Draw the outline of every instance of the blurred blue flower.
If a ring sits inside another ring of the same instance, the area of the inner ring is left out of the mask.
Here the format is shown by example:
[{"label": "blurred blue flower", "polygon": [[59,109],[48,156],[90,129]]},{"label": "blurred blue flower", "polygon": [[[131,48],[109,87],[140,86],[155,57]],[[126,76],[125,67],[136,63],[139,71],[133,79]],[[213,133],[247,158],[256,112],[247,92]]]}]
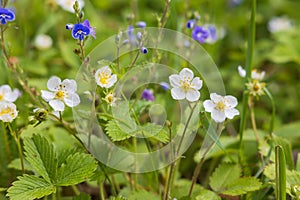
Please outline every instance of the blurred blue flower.
[{"label": "blurred blue flower", "polygon": [[160,85],[162,89],[167,91],[168,90],[170,89],[170,85],[166,82],[160,82]]},{"label": "blurred blue flower", "polygon": [[96,33],[93,27],[91,27],[89,22],[90,21],[86,20],[81,24],[89,28],[90,32],[90,35],[95,38],[96,38]]},{"label": "blurred blue flower", "polygon": [[195,40],[199,41],[200,43],[204,43],[205,41],[209,36],[209,31],[206,29],[200,26],[197,26],[193,29],[192,34],[192,38]]},{"label": "blurred blue flower", "polygon": [[188,20],[187,24],[186,22],[186,27],[190,29],[194,28],[195,24],[196,24],[196,20],[194,19],[190,19],[192,20]]},{"label": "blurred blue flower", "polygon": [[15,16],[14,12],[8,9],[4,8],[0,8],[0,20],[2,25],[6,24],[8,22],[6,21],[11,21],[15,20]]},{"label": "blurred blue flower", "polygon": [[140,21],[136,23],[136,26],[140,28],[145,28],[146,26],[146,22],[142,21]]},{"label": "blurred blue flower", "polygon": [[154,101],[154,99],[155,99],[152,91],[148,89],[145,89],[142,94],[142,98],[148,101]]},{"label": "blurred blue flower", "polygon": [[84,40],[84,37],[89,35],[90,33],[90,29],[86,26],[82,24],[78,23],[80,24],[75,24],[72,30],[72,35],[74,39]]},{"label": "blurred blue flower", "polygon": [[213,25],[208,25],[207,30],[209,34],[207,40],[206,38],[206,42],[211,44],[217,41],[218,37],[217,36],[216,27]]},{"label": "blurred blue flower", "polygon": [[147,54],[148,53],[148,49],[145,47],[143,47],[142,46],[141,51],[143,54]]},{"label": "blurred blue flower", "polygon": [[66,24],[66,29],[68,30],[72,30],[74,26],[74,24]]}]

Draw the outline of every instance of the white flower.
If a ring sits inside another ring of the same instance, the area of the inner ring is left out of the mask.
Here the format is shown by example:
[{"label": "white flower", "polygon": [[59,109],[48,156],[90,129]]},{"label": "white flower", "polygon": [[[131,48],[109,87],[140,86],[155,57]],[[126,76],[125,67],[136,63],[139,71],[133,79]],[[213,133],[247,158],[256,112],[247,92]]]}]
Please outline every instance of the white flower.
[{"label": "white flower", "polygon": [[65,104],[70,107],[74,107],[78,105],[80,103],[80,99],[77,93],[76,94],[77,86],[75,80],[64,79],[61,83],[61,79],[55,76],[53,76],[48,80],[47,85],[47,86],[50,91],[51,92],[43,90],[42,91],[42,97],[45,101],[49,102],[49,105],[56,111],[64,111],[65,105],[63,104]]},{"label": "white flower", "polygon": [[105,101],[111,106],[115,106],[116,105],[116,101],[117,99],[111,91],[110,93],[108,93],[105,97]]},{"label": "white flower", "polygon": [[15,89],[12,91],[9,85],[3,85],[1,86],[0,87],[0,103],[5,102],[12,102],[16,101],[16,100],[21,94],[21,92],[17,89]]},{"label": "white flower", "polygon": [[[259,72],[255,69],[253,69],[251,73],[251,78],[255,80],[263,80],[263,79],[265,75],[265,71]],[[245,70],[240,66],[238,66],[238,70],[239,74],[241,77],[245,77],[246,75],[246,70]]]},{"label": "white flower", "polygon": [[113,74],[112,73],[111,69],[107,66],[104,66],[96,71],[95,76],[96,83],[101,87],[104,88],[109,88],[113,86],[117,81],[117,77],[116,74],[111,75]]},{"label": "white flower", "polygon": [[268,23],[268,30],[272,33],[283,31],[285,31],[291,29],[293,26],[291,20],[286,17],[273,17]]},{"label": "white flower", "polygon": [[51,37],[49,35],[41,34],[39,35],[35,38],[34,43],[35,47],[40,50],[44,50],[48,49],[52,46],[53,42]]},{"label": "white flower", "polygon": [[236,107],[238,103],[236,98],[235,97],[230,95],[224,96],[219,95],[215,93],[211,93],[210,96],[211,100],[206,100],[203,102],[203,106],[204,106],[206,112],[210,112],[213,120],[220,123],[224,121],[225,121],[226,118],[231,119],[233,119],[234,116],[239,115],[239,111],[233,107]]},{"label": "white flower", "polygon": [[194,77],[194,72],[187,68],[185,68],[180,71],[179,76],[178,74],[174,74],[169,77],[169,80],[172,87],[171,92],[172,98],[178,100],[182,100],[186,98],[188,101],[193,102],[197,101],[200,97],[200,93],[199,91],[202,87],[202,79],[201,81],[199,77]]},{"label": "white flower", "polygon": [[[63,9],[72,13],[74,13],[74,11],[73,6],[76,0],[56,0],[57,4],[61,6]],[[84,1],[82,0],[78,0],[79,8],[82,9],[84,5]]]},{"label": "white flower", "polygon": [[0,103],[0,120],[4,122],[11,122],[17,117],[18,113],[17,108],[16,110],[16,105],[14,103],[10,103],[4,102],[5,103]]}]

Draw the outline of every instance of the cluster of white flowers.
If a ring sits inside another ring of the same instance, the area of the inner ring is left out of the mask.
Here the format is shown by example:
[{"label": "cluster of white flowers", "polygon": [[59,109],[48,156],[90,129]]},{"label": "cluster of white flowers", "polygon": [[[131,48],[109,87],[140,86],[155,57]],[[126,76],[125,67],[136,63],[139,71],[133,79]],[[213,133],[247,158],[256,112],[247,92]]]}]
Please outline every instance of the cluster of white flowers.
[{"label": "cluster of white flowers", "polygon": [[77,84],[75,80],[66,79],[62,81],[59,77],[53,76],[48,80],[47,85],[47,86],[50,91],[51,92],[43,90],[41,91],[42,95],[42,97],[45,101],[49,102],[49,104],[54,110],[55,111],[64,111],[65,107],[65,104],[70,107],[74,107],[78,105],[80,103],[80,99],[77,93],[76,94],[77,88]]},{"label": "cluster of white flowers", "polygon": [[[171,90],[171,94],[174,100],[181,100],[186,99],[190,102],[197,102],[200,98],[200,94],[199,90],[203,87],[202,86],[203,81],[198,77],[194,77],[193,71],[187,68],[183,68],[178,74],[174,74],[169,77],[170,84],[173,88]],[[230,95],[226,96],[222,96],[215,93],[211,93],[210,96],[211,100],[205,100],[203,103],[206,112],[210,112],[213,120],[219,123],[224,122],[226,118],[233,119],[234,116],[239,115],[239,111],[235,108],[238,103],[236,98]]]},{"label": "cluster of white flowers", "polygon": [[3,85],[1,86],[0,87],[0,120],[4,122],[12,122],[18,115],[17,107],[16,106],[13,102],[15,102],[20,95],[22,93],[17,89],[12,90],[10,86],[8,85]]}]

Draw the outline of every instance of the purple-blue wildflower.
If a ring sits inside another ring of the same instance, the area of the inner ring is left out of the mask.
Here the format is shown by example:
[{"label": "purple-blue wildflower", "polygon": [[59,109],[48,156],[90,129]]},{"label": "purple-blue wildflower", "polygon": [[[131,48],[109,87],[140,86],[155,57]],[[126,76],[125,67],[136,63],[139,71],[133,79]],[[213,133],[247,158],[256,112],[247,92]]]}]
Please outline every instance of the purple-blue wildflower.
[{"label": "purple-blue wildflower", "polygon": [[2,25],[6,24],[8,22],[6,21],[11,21],[15,20],[15,16],[14,12],[8,9],[4,8],[0,8],[0,20]]},{"label": "purple-blue wildflower", "polygon": [[145,23],[147,22],[141,21],[140,21],[136,23],[136,26],[140,28],[145,28],[147,24]]},{"label": "purple-blue wildflower", "polygon": [[147,54],[148,53],[148,49],[145,47],[143,47],[142,46],[141,51],[143,54]]},{"label": "purple-blue wildflower", "polygon": [[196,24],[196,20],[194,19],[190,19],[192,20],[188,20],[187,24],[186,22],[186,27],[190,29],[194,28],[195,24]]},{"label": "purple-blue wildflower", "polygon": [[148,89],[145,89],[142,94],[142,98],[148,101],[154,101],[154,99],[155,99],[152,91]]},{"label": "purple-blue wildflower", "polygon": [[81,24],[89,28],[90,32],[90,35],[95,38],[96,38],[96,33],[93,27],[91,27],[89,22],[90,21],[86,20]]},{"label": "purple-blue wildflower", "polygon": [[195,40],[199,41],[200,43],[204,43],[205,41],[209,36],[209,31],[206,29],[200,26],[197,26],[193,29],[192,34],[192,38]]},{"label": "purple-blue wildflower", "polygon": [[83,26],[85,25],[78,23],[80,24],[75,24],[72,30],[72,35],[74,39],[84,40],[84,37],[89,35],[90,34],[90,30],[87,26]]},{"label": "purple-blue wildflower", "polygon": [[170,89],[170,87],[169,83],[165,82],[160,82],[160,85],[162,89],[166,91]]}]

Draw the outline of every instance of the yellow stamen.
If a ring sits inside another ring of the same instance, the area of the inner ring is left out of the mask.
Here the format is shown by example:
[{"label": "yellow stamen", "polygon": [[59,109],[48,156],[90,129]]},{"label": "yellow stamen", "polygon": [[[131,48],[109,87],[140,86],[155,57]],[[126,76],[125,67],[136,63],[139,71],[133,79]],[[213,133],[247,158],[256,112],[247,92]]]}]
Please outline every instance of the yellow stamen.
[{"label": "yellow stamen", "polygon": [[64,92],[60,90],[61,91],[57,91],[55,97],[55,98],[60,99],[62,99],[65,95],[65,93]]},{"label": "yellow stamen", "polygon": [[216,109],[222,111],[224,111],[225,107],[225,104],[221,101],[216,104]]},{"label": "yellow stamen", "polygon": [[2,108],[2,110],[0,110],[0,116],[3,115],[7,115],[8,114],[12,116],[10,117],[14,117],[14,113],[12,109],[9,107],[5,108]]},{"label": "yellow stamen", "polygon": [[3,95],[0,94],[0,101],[3,101],[4,98]]},{"label": "yellow stamen", "polygon": [[100,77],[99,82],[104,85],[108,84],[108,79],[112,78],[110,77],[112,76],[107,73],[103,72],[101,73],[99,79]]},{"label": "yellow stamen", "polygon": [[187,80],[183,80],[185,81],[180,81],[181,87],[185,92],[189,91],[191,87],[191,85],[189,81]]}]

